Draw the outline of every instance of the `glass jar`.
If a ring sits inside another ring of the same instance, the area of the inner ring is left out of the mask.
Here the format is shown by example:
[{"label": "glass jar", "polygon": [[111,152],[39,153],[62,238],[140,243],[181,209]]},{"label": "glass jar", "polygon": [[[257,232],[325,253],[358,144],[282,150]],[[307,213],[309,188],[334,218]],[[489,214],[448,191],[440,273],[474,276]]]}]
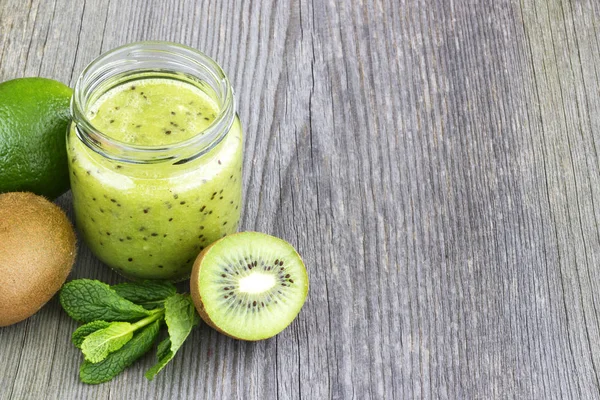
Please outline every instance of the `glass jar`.
[{"label": "glass jar", "polygon": [[72,194],[77,228],[92,252],[103,262],[121,274],[132,279],[163,279],[178,281],[189,277],[194,260],[201,250],[219,238],[237,230],[242,196],[242,129],[235,110],[233,91],[224,72],[211,58],[194,49],[169,42],[140,42],[123,46],[101,55],[83,71],[76,84],[71,104],[73,121],[67,139]]}]

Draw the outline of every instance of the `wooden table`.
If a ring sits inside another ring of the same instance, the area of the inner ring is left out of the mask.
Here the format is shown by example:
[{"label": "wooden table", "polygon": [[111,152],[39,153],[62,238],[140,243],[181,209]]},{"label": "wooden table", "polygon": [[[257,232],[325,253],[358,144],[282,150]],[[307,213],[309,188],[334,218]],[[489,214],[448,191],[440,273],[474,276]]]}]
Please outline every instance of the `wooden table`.
[{"label": "wooden table", "polygon": [[[595,0],[536,0],[232,1],[0,0],[0,80],[39,75],[72,84],[85,66],[102,52],[135,40],[170,40],[193,46],[214,57],[225,68],[235,88],[245,135],[243,230],[258,230],[282,237],[294,244],[306,261],[311,281],[310,296],[298,319],[278,337],[254,344],[232,340],[203,325],[199,326],[171,364],[151,383],[142,374],[155,360],[150,354],[110,383],[88,387],[77,380],[81,356],[68,339],[76,324],[63,312],[56,298],[29,320],[0,330],[0,399],[404,399],[600,399],[600,3]],[[122,280],[93,257],[82,242],[71,278],[89,277],[116,284]],[[69,193],[57,201],[72,216]]]}]

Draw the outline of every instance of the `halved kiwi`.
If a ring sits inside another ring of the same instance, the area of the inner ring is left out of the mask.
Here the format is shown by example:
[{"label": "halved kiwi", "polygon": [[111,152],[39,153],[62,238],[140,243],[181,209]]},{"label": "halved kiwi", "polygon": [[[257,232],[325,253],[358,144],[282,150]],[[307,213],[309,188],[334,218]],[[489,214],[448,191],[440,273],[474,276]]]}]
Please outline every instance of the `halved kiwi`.
[{"label": "halved kiwi", "polygon": [[296,250],[286,241],[266,234],[254,232],[243,232],[226,236],[205,249],[195,261],[190,282],[191,294],[198,312],[206,323],[221,332],[234,338],[251,341],[269,338],[281,332],[296,318],[306,299],[309,284],[306,269]]}]

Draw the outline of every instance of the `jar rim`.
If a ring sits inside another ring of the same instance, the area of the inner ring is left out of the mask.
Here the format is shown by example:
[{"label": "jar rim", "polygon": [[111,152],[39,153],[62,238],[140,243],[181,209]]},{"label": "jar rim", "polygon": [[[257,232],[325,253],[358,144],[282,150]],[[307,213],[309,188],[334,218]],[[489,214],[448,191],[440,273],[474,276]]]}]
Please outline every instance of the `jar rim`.
[{"label": "jar rim", "polygon": [[[178,164],[197,158],[208,152],[222,140],[232,126],[235,116],[235,100],[232,87],[224,71],[212,58],[200,51],[191,47],[173,42],[159,41],[142,41],[126,44],[103,53],[84,68],[76,82],[71,100],[71,114],[77,136],[89,148],[105,157],[121,162],[138,163],[152,163],[168,161]],[[155,74],[176,79],[194,78],[206,83],[214,92],[217,98],[219,111],[209,126],[185,140],[165,145],[136,145],[118,140],[97,129],[86,115],[87,108],[100,96],[95,92],[105,90],[100,95],[120,84],[119,78],[138,76],[143,73]],[[110,81],[116,81],[111,87]],[[92,95],[98,96],[94,100]]]}]

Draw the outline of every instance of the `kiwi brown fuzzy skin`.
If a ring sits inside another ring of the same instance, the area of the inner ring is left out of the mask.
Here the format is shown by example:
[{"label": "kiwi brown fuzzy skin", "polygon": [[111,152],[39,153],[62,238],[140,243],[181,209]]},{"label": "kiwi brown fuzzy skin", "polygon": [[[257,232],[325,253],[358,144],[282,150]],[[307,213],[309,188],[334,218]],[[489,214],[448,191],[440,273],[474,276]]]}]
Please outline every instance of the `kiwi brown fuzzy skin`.
[{"label": "kiwi brown fuzzy skin", "polygon": [[47,303],[60,288],[70,272],[75,260],[76,252],[76,238],[72,225],[60,208],[43,197],[24,192],[0,193],[0,288],[0,327],[14,324],[31,316]]},{"label": "kiwi brown fuzzy skin", "polygon": [[203,303],[201,294],[200,294],[198,285],[193,283],[198,282],[203,258],[214,245],[220,241],[218,240],[207,247],[199,254],[194,263],[190,279],[190,293],[196,309],[198,313],[205,323],[214,329],[221,333],[236,339],[240,339],[221,330],[215,325],[206,312]]},{"label": "kiwi brown fuzzy skin", "polygon": [[[232,236],[241,235],[249,232],[238,232],[226,236],[218,240],[207,247],[199,254],[194,263],[190,279],[190,291],[192,299],[199,314],[206,324],[221,333],[234,339],[248,341],[257,341],[267,339],[272,336],[255,339],[242,338],[234,335],[219,328],[211,319],[205,309],[202,298],[202,295],[199,290],[199,276],[202,266],[202,262],[204,258],[208,253],[212,247],[221,241]],[[306,280],[306,285],[304,288],[304,293],[305,299],[308,292],[308,280]],[[298,253],[294,250],[299,260],[301,259]]]}]

